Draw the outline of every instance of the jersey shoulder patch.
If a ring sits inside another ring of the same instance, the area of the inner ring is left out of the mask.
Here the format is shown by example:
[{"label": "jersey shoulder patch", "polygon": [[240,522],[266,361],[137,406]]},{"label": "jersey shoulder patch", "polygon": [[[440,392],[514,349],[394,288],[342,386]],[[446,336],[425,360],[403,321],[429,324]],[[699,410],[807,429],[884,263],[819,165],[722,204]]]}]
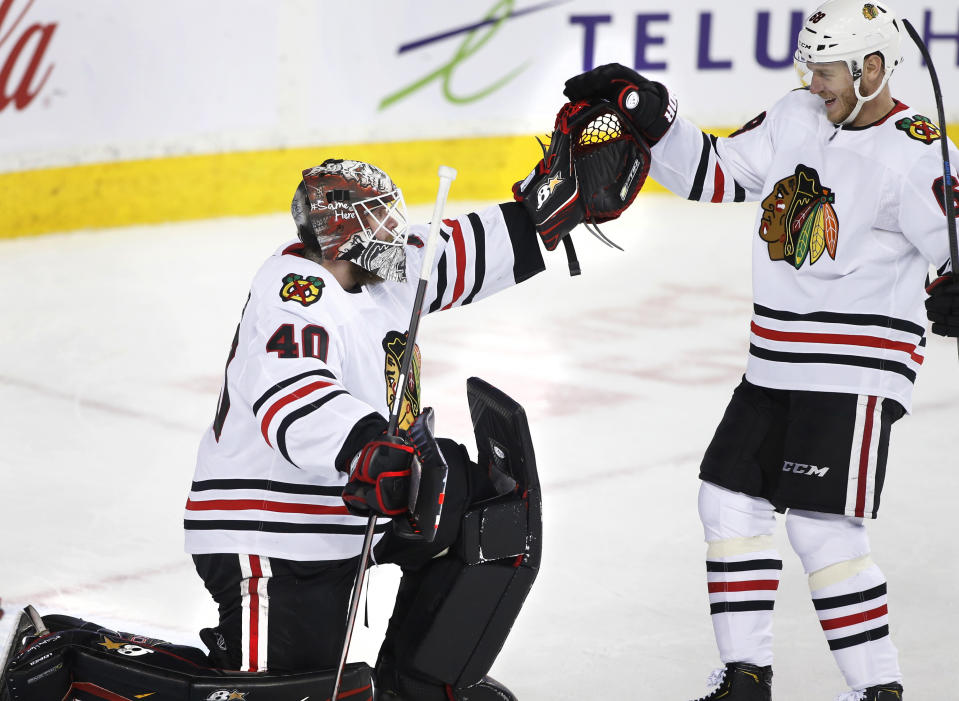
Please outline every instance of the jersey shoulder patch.
[{"label": "jersey shoulder patch", "polygon": [[912,139],[920,142],[929,145],[941,139],[941,131],[938,125],[933,122],[928,118],[919,114],[915,114],[910,117],[904,117],[895,121],[896,128]]},{"label": "jersey shoulder patch", "polygon": [[310,275],[304,276],[294,273],[288,273],[282,278],[279,293],[282,302],[293,302],[298,303],[305,307],[311,305],[320,299],[325,285],[324,281],[318,277]]}]

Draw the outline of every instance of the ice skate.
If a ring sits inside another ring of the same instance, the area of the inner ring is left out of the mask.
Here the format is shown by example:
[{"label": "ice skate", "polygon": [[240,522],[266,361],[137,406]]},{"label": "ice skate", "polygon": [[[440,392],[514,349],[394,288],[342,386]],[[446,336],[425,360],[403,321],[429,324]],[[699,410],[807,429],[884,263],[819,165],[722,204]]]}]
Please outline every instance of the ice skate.
[{"label": "ice skate", "polygon": [[897,683],[886,683],[866,688],[868,689],[847,692],[837,697],[836,701],[902,701],[903,697],[903,688],[901,684]]},{"label": "ice skate", "polygon": [[696,701],[712,701],[721,699],[725,701],[771,701],[771,686],[773,673],[770,665],[762,667],[746,663],[738,662],[725,664],[725,668],[716,670],[710,676],[708,684],[716,687],[712,692]]}]

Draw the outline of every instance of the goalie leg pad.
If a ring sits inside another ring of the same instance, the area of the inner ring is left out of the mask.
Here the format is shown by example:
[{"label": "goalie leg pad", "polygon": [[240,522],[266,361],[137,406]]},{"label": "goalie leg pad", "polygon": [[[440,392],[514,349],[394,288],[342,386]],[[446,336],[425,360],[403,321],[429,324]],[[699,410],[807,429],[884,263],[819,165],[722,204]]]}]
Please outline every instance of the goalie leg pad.
[{"label": "goalie leg pad", "polygon": [[[5,701],[50,701],[58,699],[132,699],[146,688],[157,701],[206,701],[240,697],[267,698],[273,701],[299,701],[305,698],[328,698],[334,684],[335,670],[329,670],[291,674],[260,673],[248,674],[210,668],[207,656],[195,647],[174,644],[140,635],[115,631],[71,616],[51,614],[37,619],[49,630],[41,635],[36,625],[29,626],[22,617],[15,632],[12,656],[0,681],[0,700]],[[345,666],[342,682],[342,696],[357,701],[369,701],[371,692],[371,669],[364,663],[351,663]]]},{"label": "goalie leg pad", "polygon": [[385,686],[394,688],[405,698],[430,699],[427,689],[441,692],[445,685],[455,695],[482,681],[501,649],[535,579],[541,558],[542,544],[541,502],[538,477],[528,426],[522,407],[497,389],[473,377],[467,387],[480,458],[474,468],[486,471],[493,484],[512,487],[508,493],[472,506],[465,512],[458,541],[446,556],[435,559],[419,570],[405,570],[390,626],[377,667],[377,680]]}]

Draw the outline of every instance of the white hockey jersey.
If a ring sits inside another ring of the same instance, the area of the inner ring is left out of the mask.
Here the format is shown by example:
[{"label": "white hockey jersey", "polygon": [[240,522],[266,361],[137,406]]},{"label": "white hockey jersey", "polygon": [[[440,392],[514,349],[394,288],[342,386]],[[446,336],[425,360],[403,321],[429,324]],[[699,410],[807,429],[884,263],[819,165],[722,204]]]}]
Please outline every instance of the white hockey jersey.
[{"label": "white hockey jersey", "polygon": [[[293,241],[277,250],[255,275],[230,353],[216,418],[200,442],[194,479],[185,510],[185,546],[188,553],[244,553],[302,561],[340,559],[359,554],[367,519],[349,515],[340,497],[348,475],[340,470],[360,447],[354,444],[364,427],[384,425],[396,388],[428,227],[413,226],[407,246],[407,282],[384,282],[346,292],[324,267],[302,256],[303,245]],[[444,221],[424,304],[424,314],[468,304],[530,277],[544,269],[537,236],[520,204],[510,203]],[[419,352],[414,348],[414,366],[405,390],[400,426],[407,427],[419,410]],[[377,540],[389,522],[383,518],[377,527]]]},{"label": "white hockey jersey", "polygon": [[[942,186],[943,172],[939,127],[898,101],[891,114],[866,128],[837,127],[827,120],[821,99],[804,90],[796,90],[727,139],[708,135],[680,116],[652,151],[651,177],[679,195],[701,202],[761,201],[752,232],[753,310],[746,380],[770,388],[839,392],[892,398],[910,410],[912,390],[925,345],[924,281],[931,265],[946,270],[949,251]],[[950,144],[953,162],[959,161],[959,152]]]}]

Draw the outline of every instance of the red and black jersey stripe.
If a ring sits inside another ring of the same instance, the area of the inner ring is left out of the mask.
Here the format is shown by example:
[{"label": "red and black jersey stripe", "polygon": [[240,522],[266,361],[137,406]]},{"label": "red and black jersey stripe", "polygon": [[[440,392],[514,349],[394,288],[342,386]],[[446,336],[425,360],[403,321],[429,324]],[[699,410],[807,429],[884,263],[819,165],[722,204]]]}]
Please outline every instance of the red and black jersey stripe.
[{"label": "red and black jersey stripe", "polygon": [[260,479],[212,479],[206,480],[192,481],[191,491],[195,492],[215,490],[262,490],[279,494],[290,494],[339,497],[343,489],[338,486],[326,486],[291,483]]},{"label": "red and black jersey stripe", "polygon": [[[904,361],[921,365],[924,359],[917,350],[926,346],[925,329],[910,321],[882,315],[828,312],[798,313],[772,309],[755,303],[754,312],[756,318],[751,323],[751,332],[757,341],[761,339],[778,344],[776,348],[763,347],[754,342],[749,347],[750,354],[759,359],[780,363],[806,364],[815,363],[852,366],[896,373],[914,383],[917,375],[916,370]],[[797,330],[772,329],[763,324],[762,318],[797,323]],[[884,337],[890,330],[911,335],[915,339],[897,340]],[[860,347],[865,353],[831,352],[835,346]],[[868,355],[867,351],[891,351],[901,354],[898,361],[887,354],[880,356]],[[848,328],[829,328],[838,326],[863,328],[863,333],[850,333]],[[802,344],[803,350],[792,350],[791,344]],[[807,350],[810,345],[822,348],[821,352]],[[869,327],[874,328],[872,332],[865,331]],[[799,323],[804,323],[800,330]]]},{"label": "red and black jersey stripe", "polygon": [[485,278],[486,258],[486,252],[485,248],[486,234],[485,229],[479,216],[475,213],[470,213],[467,217],[473,230],[475,246],[474,284],[470,292],[463,301],[463,305],[470,304],[482,287]]},{"label": "red and black jersey stripe", "polygon": [[315,376],[324,377],[335,380],[336,378],[332,372],[326,369],[313,370],[296,375],[281,381],[276,384],[263,393],[258,400],[254,403],[252,407],[254,414],[258,413],[260,408],[272,397],[287,387],[308,377]]},{"label": "red and black jersey stripe", "polygon": [[[364,535],[366,528],[365,524],[353,525],[330,523],[298,523],[257,520],[210,520],[184,519],[184,529],[197,531],[206,530],[259,531],[274,533],[293,534],[315,534]],[[386,531],[390,524],[385,522],[375,527],[375,533],[382,533]]]},{"label": "red and black jersey stripe", "polygon": [[[713,181],[709,200],[714,203],[724,202],[727,176],[720,161],[716,147],[719,138],[714,135],[703,133],[702,137],[703,141],[701,154],[692,187],[687,197],[692,201],[703,201],[710,168],[710,163],[713,162]],[[746,198],[746,189],[733,179],[733,202],[744,202]]]},{"label": "red and black jersey stripe", "polygon": [[346,390],[340,389],[328,393],[317,399],[291,412],[281,420],[276,432],[277,448],[286,460],[292,464],[298,467],[289,455],[286,438],[287,432],[291,425],[296,421],[310,414],[319,409],[328,402],[338,396],[347,394]]}]

